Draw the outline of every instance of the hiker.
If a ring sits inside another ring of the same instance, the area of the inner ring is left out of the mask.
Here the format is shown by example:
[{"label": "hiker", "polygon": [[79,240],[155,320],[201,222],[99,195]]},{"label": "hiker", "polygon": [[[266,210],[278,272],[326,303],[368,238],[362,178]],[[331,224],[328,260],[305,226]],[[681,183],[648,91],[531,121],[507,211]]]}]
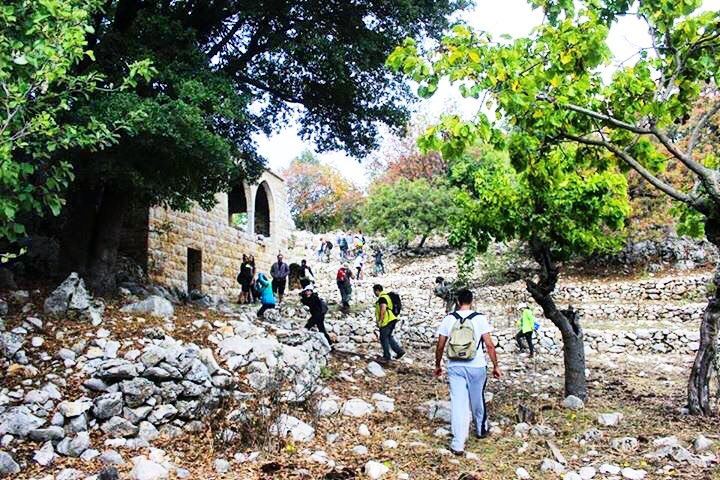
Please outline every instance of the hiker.
[{"label": "hiker", "polygon": [[[375,305],[375,309],[376,321],[379,328],[379,337],[383,353],[383,361],[388,362],[392,361],[391,350],[396,354],[395,360],[399,360],[405,353],[393,336],[393,331],[397,323],[397,317],[395,312],[399,312],[395,307],[399,306],[399,297],[394,302],[390,294],[385,292],[382,285],[377,284],[373,286],[373,292],[378,299]],[[398,303],[398,305],[393,304]]]},{"label": "hiker", "polygon": [[243,259],[237,279],[238,282],[241,286],[241,292],[237,303],[244,304],[250,303],[251,295],[250,291],[252,286],[253,278],[253,265],[250,263],[249,258],[246,254],[243,254],[242,259]]},{"label": "hiker", "polygon": [[374,271],[375,275],[382,273],[384,276],[385,270],[383,260],[383,253],[381,249],[377,248],[374,253]]},{"label": "hiker", "polygon": [[300,282],[302,287],[305,288],[314,281],[314,274],[310,266],[308,266],[306,260],[302,259],[300,267]]},{"label": "hiker", "polygon": [[287,278],[290,272],[289,264],[283,262],[283,255],[278,253],[277,260],[271,267],[270,274],[272,277],[272,291],[277,295],[278,303],[282,303],[282,301],[287,282]]},{"label": "hiker", "polygon": [[359,280],[361,279],[362,271],[364,263],[364,255],[363,253],[359,253],[356,257],[353,264],[356,271],[356,279]]},{"label": "hiker", "polygon": [[456,309],[457,301],[452,283],[448,282],[442,277],[438,276],[435,280],[434,294],[438,297],[444,300],[446,313],[450,313]]},{"label": "hiker", "polygon": [[525,303],[520,306],[521,314],[518,324],[518,328],[519,330],[515,337],[520,353],[524,352],[525,348],[522,342],[523,337],[527,343],[529,350],[529,357],[534,357],[533,335],[536,321],[532,311]]},{"label": "hiker", "polygon": [[320,246],[318,251],[317,252],[317,260],[318,262],[322,262],[325,255],[326,242],[321,237],[320,242]]},{"label": "hiker", "polygon": [[261,308],[257,311],[257,316],[263,319],[265,311],[275,308],[276,302],[271,282],[264,273],[259,273],[256,282],[261,304]]},{"label": "hiker", "polygon": [[353,274],[347,263],[341,266],[336,275],[336,279],[341,298],[341,310],[346,313],[349,310],[352,293],[351,279],[353,278]]},{"label": "hiker", "polygon": [[485,316],[473,310],[473,293],[465,288],[457,291],[458,309],[445,317],[437,330],[438,338],[435,355],[435,366],[434,375],[439,378],[442,373],[442,357],[447,345],[447,371],[450,391],[451,409],[451,428],[453,437],[450,447],[451,452],[456,455],[463,455],[471,418],[475,420],[475,436],[484,439],[490,432],[484,393],[487,381],[487,365],[485,349],[493,364],[492,376],[499,379],[501,374],[491,333],[492,329]]},{"label": "hiker", "polygon": [[343,232],[338,238],[337,242],[340,250],[340,257],[341,261],[344,261],[348,259],[348,250],[349,248],[347,239],[345,234]]},{"label": "hiker", "polygon": [[328,310],[326,302],[319,298],[312,285],[307,285],[300,293],[301,303],[309,308],[311,317],[304,327],[309,330],[314,326],[324,335],[332,350],[332,341],[325,327],[324,320]]},{"label": "hiker", "polygon": [[251,275],[250,294],[250,301],[254,304],[258,302],[259,296],[259,291],[256,284],[256,267],[254,255],[250,254],[248,257],[248,263],[250,264],[252,271]]},{"label": "hiker", "polygon": [[330,262],[331,252],[333,248],[333,243],[329,240],[328,239],[325,243],[325,252],[324,259],[325,263],[329,263]]}]

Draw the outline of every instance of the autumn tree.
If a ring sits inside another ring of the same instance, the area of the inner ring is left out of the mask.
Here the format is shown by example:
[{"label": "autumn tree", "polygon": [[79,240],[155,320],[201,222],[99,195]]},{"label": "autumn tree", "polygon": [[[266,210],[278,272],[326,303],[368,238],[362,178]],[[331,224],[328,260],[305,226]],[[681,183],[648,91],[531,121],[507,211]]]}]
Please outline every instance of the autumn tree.
[{"label": "autumn tree", "polygon": [[368,164],[374,183],[381,183],[390,184],[402,178],[409,180],[423,179],[431,181],[444,176],[447,172],[447,163],[439,153],[431,151],[422,152],[418,146],[418,140],[430,123],[422,119],[416,119],[410,123],[403,135],[389,135],[380,150],[372,155],[371,160]]},{"label": "autumn tree", "polygon": [[286,181],[290,210],[297,227],[317,233],[330,231],[339,228],[348,229],[353,227],[357,224],[359,213],[364,201],[363,194],[335,168],[321,163],[317,157],[310,151],[306,151],[296,158],[282,174]]},{"label": "autumn tree", "polygon": [[434,233],[447,233],[448,219],[454,212],[452,191],[448,186],[430,182],[424,178],[413,180],[401,178],[390,184],[380,183],[372,186],[368,195],[367,202],[362,214],[364,230],[372,234],[382,234],[390,241],[405,248],[419,236],[418,248],[422,248],[427,238]]},{"label": "autumn tree", "polygon": [[[720,190],[717,156],[697,148],[707,136],[710,122],[720,111],[720,99],[713,99],[704,114],[687,126],[690,135],[684,148],[672,134],[676,127],[691,121],[691,111],[706,85],[717,84],[720,79],[720,11],[699,12],[702,1],[643,0],[637,3],[624,0],[586,1],[558,0],[532,0],[532,4],[544,10],[544,21],[527,37],[513,40],[506,37],[495,39],[485,32],[475,32],[459,25],[435,54],[419,55],[416,44],[410,39],[390,56],[389,63],[421,83],[419,93],[426,97],[436,90],[441,78],[450,78],[465,96],[491,101],[495,116],[482,111],[471,121],[445,123],[453,129],[444,133],[442,147],[444,154],[456,154],[477,140],[492,141],[493,125],[510,127],[520,136],[526,152],[531,155],[581,145],[591,154],[609,153],[661,192],[702,217],[706,238],[714,244],[720,246]],[[693,414],[710,414],[709,383],[717,353],[718,332],[720,325],[720,288],[716,289],[705,311],[700,330],[700,344],[688,384],[688,407]],[[624,62],[607,82],[602,75],[611,56],[608,40],[609,29],[620,19],[629,15],[645,22],[651,43]],[[678,162],[691,182],[692,188],[681,189],[664,181],[657,173],[670,161]],[[719,271],[713,282],[720,286]]]}]

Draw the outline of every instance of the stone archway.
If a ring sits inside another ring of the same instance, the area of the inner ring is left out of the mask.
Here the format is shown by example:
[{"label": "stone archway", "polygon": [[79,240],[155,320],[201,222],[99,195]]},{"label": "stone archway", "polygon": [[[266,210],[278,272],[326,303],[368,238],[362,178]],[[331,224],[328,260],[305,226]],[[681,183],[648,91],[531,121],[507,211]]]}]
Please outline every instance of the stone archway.
[{"label": "stone archway", "polygon": [[272,220],[272,196],[267,182],[262,182],[258,187],[255,197],[254,208],[254,233],[268,237],[272,236],[272,230],[274,226]]}]

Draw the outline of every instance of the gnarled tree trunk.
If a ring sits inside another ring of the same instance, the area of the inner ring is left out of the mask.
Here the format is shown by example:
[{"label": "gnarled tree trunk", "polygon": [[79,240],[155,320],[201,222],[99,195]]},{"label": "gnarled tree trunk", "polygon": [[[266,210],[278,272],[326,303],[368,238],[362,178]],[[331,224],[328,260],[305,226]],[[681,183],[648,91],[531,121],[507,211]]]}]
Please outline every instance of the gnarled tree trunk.
[{"label": "gnarled tree trunk", "polygon": [[539,240],[530,241],[530,247],[533,257],[540,267],[539,281],[526,280],[526,289],[542,309],[544,314],[561,332],[563,344],[565,379],[564,389],[566,396],[573,395],[584,400],[587,398],[587,386],[585,370],[584,337],[577,312],[570,308],[566,310],[559,310],[556,305],[552,296],[558,280],[559,270],[551,258],[550,249]]},{"label": "gnarled tree trunk", "polygon": [[[700,415],[709,415],[713,414],[710,399],[710,382],[717,351],[718,334],[720,329],[720,267],[718,267],[713,279],[715,290],[704,312],[700,328],[700,336],[699,347],[692,367],[688,385],[688,409],[691,414]],[[720,248],[720,222],[708,218],[705,225],[706,238],[716,246]]]},{"label": "gnarled tree trunk", "polygon": [[68,216],[61,242],[61,255],[64,273],[75,271],[81,274],[95,294],[104,295],[112,293],[115,288],[115,267],[125,213],[130,204],[130,199],[128,195],[110,185],[98,191],[79,188],[74,194],[68,207]]}]

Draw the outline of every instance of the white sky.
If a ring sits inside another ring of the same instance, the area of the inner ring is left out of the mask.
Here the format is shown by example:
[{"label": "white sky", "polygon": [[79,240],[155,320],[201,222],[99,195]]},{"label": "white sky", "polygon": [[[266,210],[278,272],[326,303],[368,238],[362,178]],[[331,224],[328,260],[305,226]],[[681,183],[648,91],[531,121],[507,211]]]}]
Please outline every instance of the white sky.
[{"label": "white sky", "polygon": [[[459,14],[462,19],[476,29],[487,31],[495,37],[505,33],[517,37],[526,35],[543,20],[540,10],[532,10],[526,0],[476,0],[475,9]],[[266,157],[272,170],[279,171],[288,166],[292,159],[306,149],[313,149],[312,142],[304,141],[298,134],[298,126],[290,124],[272,137],[258,136],[259,153]],[[615,64],[626,61],[643,47],[649,46],[649,38],[644,24],[638,18],[627,16],[616,23],[610,32],[609,43],[615,58]],[[464,115],[472,114],[478,106],[473,100],[462,98],[457,89],[446,83],[441,85],[435,95],[427,100],[420,101],[415,107],[415,111],[433,119],[446,111],[449,105]],[[320,161],[335,167],[358,186],[365,187],[369,181],[366,169],[361,162],[348,156],[342,150],[319,154]],[[720,9],[720,0],[704,0],[702,10]]]}]

